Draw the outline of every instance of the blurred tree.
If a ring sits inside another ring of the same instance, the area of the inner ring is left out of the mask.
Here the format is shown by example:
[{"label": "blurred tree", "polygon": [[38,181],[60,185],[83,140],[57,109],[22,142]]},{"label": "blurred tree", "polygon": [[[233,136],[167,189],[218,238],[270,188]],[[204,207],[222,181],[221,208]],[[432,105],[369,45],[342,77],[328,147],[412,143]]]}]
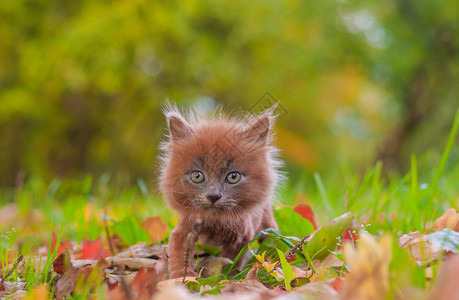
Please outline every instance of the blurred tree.
[{"label": "blurred tree", "polygon": [[0,134],[0,186],[13,185],[20,170],[49,178],[55,176],[74,176],[82,172],[109,172],[122,179],[153,176],[157,145],[163,134],[165,123],[160,110],[161,103],[168,97],[184,105],[200,102],[210,104],[220,103],[225,107],[251,109],[268,90],[285,108],[288,113],[278,119],[282,135],[278,142],[293,169],[324,170],[339,161],[359,166],[371,163],[378,154],[392,168],[400,168],[400,160],[413,150],[422,151],[438,144],[437,139],[445,137],[458,102],[456,86],[459,78],[458,39],[459,3],[453,0],[437,1],[278,1],[217,3],[207,0],[189,2],[136,0],[132,1],[67,1],[20,0],[4,2],[0,7]]}]

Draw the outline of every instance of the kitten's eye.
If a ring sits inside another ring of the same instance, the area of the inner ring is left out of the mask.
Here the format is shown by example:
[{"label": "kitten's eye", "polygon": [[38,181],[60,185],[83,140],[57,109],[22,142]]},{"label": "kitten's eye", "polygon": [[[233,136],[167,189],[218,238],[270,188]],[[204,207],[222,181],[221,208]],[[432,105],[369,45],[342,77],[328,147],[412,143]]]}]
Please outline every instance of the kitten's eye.
[{"label": "kitten's eye", "polygon": [[241,174],[237,172],[232,172],[228,174],[226,178],[226,182],[230,184],[235,184],[239,182],[241,178]]},{"label": "kitten's eye", "polygon": [[195,183],[202,183],[204,180],[204,174],[202,172],[198,171],[193,171],[190,175],[190,179]]}]

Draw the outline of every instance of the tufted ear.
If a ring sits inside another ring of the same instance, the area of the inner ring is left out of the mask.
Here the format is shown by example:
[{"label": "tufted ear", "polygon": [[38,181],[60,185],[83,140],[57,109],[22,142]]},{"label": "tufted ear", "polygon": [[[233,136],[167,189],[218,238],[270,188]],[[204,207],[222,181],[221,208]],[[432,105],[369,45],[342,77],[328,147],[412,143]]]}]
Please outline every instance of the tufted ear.
[{"label": "tufted ear", "polygon": [[263,147],[267,145],[269,133],[273,120],[273,116],[268,112],[264,112],[254,120],[252,124],[246,129],[245,134],[245,138],[251,141],[256,143],[260,146]]},{"label": "tufted ear", "polygon": [[188,138],[192,133],[193,132],[191,127],[188,123],[179,113],[175,112],[171,112],[166,115],[169,130],[171,139],[175,142],[178,141]]}]

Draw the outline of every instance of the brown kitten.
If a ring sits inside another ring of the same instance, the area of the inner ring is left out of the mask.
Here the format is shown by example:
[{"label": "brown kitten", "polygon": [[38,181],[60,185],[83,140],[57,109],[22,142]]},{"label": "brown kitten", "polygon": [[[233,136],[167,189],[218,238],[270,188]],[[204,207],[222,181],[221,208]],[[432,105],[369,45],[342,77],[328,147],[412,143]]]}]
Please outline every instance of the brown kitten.
[{"label": "brown kitten", "polygon": [[[184,117],[175,107],[169,107],[165,109],[169,131],[169,139],[160,146],[163,152],[161,170],[160,186],[168,204],[179,213],[178,225],[171,233],[169,244],[169,272],[171,278],[184,276],[185,250],[185,242],[196,221],[202,222],[199,237],[201,242],[219,247],[222,251],[222,256],[234,259],[242,247],[264,228],[278,228],[272,209],[272,200],[276,186],[281,176],[278,169],[282,163],[276,159],[278,151],[271,143],[270,129],[275,121],[271,109],[255,117],[229,118],[220,113],[203,115],[195,111]],[[190,267],[188,274],[195,275]]]}]

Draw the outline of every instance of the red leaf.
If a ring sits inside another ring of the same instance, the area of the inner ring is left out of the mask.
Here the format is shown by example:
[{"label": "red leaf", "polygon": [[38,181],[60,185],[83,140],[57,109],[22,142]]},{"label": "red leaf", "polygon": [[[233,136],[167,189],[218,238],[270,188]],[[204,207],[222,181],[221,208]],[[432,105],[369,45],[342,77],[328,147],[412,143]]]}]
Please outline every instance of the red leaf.
[{"label": "red leaf", "polygon": [[83,240],[81,248],[79,252],[75,255],[77,259],[96,259],[105,258],[109,256],[110,256],[110,251],[104,248],[103,249],[102,240],[100,237],[98,239],[93,241],[89,241],[85,239]]},{"label": "red leaf", "polygon": [[291,263],[291,262],[295,261],[296,257],[296,253],[293,254],[293,255],[288,258],[286,258],[287,262]]},{"label": "red leaf", "polygon": [[296,212],[311,222],[314,227],[314,229],[317,229],[317,223],[313,212],[310,206],[308,205],[302,204],[300,204],[296,206],[294,210]]},{"label": "red leaf", "polygon": [[64,274],[64,255],[62,252],[53,262],[53,268],[56,273],[60,274]]},{"label": "red leaf", "polygon": [[64,250],[64,252],[59,255],[53,262],[53,269],[56,273],[61,274],[63,274],[67,272],[72,266],[71,261],[70,254],[68,250]]},{"label": "red leaf", "polygon": [[335,278],[331,284],[331,285],[336,291],[340,291],[342,286],[343,281],[342,280],[341,278]]},{"label": "red leaf", "polygon": [[356,230],[354,228],[350,227],[351,228],[347,228],[345,232],[343,237],[343,241],[348,241],[355,242],[358,238],[359,237],[357,232],[353,232]]},{"label": "red leaf", "polygon": [[[59,255],[63,253],[65,249],[68,249],[70,253],[73,253],[73,246],[68,238],[65,242],[63,242],[61,241],[57,251],[58,256]],[[57,241],[57,236],[55,232],[53,232],[52,235],[52,239],[50,251],[54,251]]]}]

